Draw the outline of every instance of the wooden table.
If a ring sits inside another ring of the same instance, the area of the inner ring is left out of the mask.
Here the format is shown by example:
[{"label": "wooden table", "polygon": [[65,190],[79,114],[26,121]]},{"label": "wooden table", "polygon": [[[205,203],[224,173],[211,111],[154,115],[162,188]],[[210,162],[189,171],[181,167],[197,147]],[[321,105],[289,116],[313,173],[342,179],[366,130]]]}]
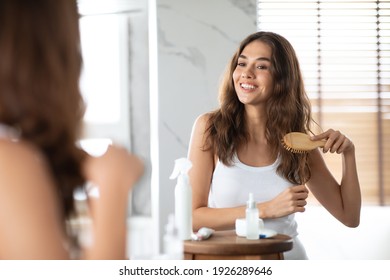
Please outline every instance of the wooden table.
[{"label": "wooden table", "polygon": [[215,231],[209,239],[201,241],[196,241],[190,240],[184,242],[184,258],[187,260],[222,260],[227,259],[234,260],[280,260],[284,259],[283,252],[291,250],[293,246],[293,241],[288,235],[279,234],[271,238],[254,240],[249,240],[244,237],[237,236],[234,230],[229,230],[227,231]]}]

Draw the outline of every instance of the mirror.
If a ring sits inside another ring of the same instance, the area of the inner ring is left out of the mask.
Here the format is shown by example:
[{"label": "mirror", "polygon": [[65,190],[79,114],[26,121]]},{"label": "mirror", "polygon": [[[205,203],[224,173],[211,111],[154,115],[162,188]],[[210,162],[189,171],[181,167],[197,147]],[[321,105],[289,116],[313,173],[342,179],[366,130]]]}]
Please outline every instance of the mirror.
[{"label": "mirror", "polygon": [[[90,6],[90,15],[85,14],[85,18],[99,16],[109,18],[113,13],[125,27],[123,44],[127,45],[124,58],[117,61],[128,61],[127,68],[121,70],[126,72],[128,92],[124,97],[127,115],[125,127],[112,129],[113,133],[123,133],[124,141],[131,150],[143,156],[148,165],[148,171],[142,183],[133,191],[131,217],[139,216],[153,223],[139,223],[141,240],[146,240],[142,248],[148,248],[152,244],[154,256],[162,251],[162,239],[169,214],[174,210],[174,193],[175,181],[169,180],[175,159],[186,156],[192,127],[197,116],[213,109],[217,106],[217,99],[219,79],[231,56],[242,39],[248,34],[257,31],[256,15],[257,1],[249,0],[215,0],[211,1],[153,0],[146,1],[126,0],[96,1],[80,0],[80,8],[87,2]],[[104,131],[91,125],[91,134]],[[99,35],[96,25],[91,24],[91,31]],[[385,215],[383,211],[374,215]]]}]

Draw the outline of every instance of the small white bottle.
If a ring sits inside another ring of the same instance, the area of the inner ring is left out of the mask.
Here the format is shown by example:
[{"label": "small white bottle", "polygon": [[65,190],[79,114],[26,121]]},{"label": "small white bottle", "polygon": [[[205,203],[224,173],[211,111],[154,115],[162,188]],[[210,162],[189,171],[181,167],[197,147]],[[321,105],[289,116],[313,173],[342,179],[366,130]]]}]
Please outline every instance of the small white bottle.
[{"label": "small white bottle", "polygon": [[253,193],[249,193],[249,200],[247,201],[246,214],[246,238],[249,239],[253,240],[255,239],[259,239],[259,212],[255,201],[253,197]]},{"label": "small white bottle", "polygon": [[192,168],[192,163],[186,158],[182,158],[175,160],[175,166],[173,172],[170,177],[171,180],[177,178],[177,183],[175,189],[175,213],[176,225],[178,230],[178,234],[181,240],[191,240],[192,232],[192,190],[189,182],[188,171]]},{"label": "small white bottle", "polygon": [[184,247],[183,242],[178,235],[177,226],[176,228],[175,222],[175,218],[173,214],[170,214],[168,218],[168,222],[165,227],[165,233],[163,239],[163,247],[164,257],[165,259],[174,260],[179,260],[184,259]]}]

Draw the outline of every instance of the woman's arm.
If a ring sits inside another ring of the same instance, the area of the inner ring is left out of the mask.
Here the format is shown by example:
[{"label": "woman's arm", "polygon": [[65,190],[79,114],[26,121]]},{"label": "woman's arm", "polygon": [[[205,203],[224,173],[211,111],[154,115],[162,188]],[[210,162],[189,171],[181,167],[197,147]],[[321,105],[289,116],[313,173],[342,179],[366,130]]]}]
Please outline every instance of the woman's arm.
[{"label": "woman's arm", "polygon": [[204,150],[205,144],[205,130],[208,119],[208,115],[201,115],[195,122],[192,132],[188,156],[193,165],[189,172],[189,175],[192,188],[193,206],[193,227],[194,231],[198,230],[201,227],[208,227],[219,230],[223,229],[234,228],[235,219],[239,217],[245,217],[245,207],[227,208],[208,208],[208,199],[212,177],[215,165],[215,160],[213,150]]},{"label": "woman's arm", "polygon": [[129,153],[123,148],[114,146],[110,146],[105,154],[101,157],[96,158],[90,157],[86,160],[84,170],[87,179],[99,188],[99,198],[92,198],[91,205],[93,233],[93,244],[85,253],[84,257],[88,259],[126,259],[127,216],[128,196],[130,190],[143,173],[143,165],[139,158]]},{"label": "woman's arm", "polygon": [[355,148],[352,142],[344,135],[337,131],[329,130],[312,138],[315,140],[326,139],[327,141],[322,151],[341,154],[342,158],[342,178],[340,183],[337,182],[328,169],[319,151],[314,149],[309,155],[309,163],[312,175],[307,185],[319,202],[334,216],[341,222],[347,226],[352,227],[358,227],[360,220],[361,198],[360,186],[357,171],[355,153]]}]

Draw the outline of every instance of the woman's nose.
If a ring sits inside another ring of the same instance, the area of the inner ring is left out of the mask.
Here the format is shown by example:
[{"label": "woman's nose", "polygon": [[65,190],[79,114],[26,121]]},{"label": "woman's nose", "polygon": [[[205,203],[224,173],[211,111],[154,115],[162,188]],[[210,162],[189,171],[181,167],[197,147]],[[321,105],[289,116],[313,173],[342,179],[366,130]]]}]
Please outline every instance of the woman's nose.
[{"label": "woman's nose", "polygon": [[242,72],[241,77],[244,78],[252,78],[254,77],[253,73],[249,70],[246,70]]}]

